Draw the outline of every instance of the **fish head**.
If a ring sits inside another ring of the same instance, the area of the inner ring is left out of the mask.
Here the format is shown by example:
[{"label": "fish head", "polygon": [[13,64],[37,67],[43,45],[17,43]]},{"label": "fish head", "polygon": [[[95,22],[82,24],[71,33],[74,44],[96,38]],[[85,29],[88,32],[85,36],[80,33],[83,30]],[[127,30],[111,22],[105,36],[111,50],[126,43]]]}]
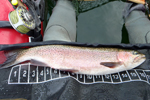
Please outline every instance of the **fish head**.
[{"label": "fish head", "polygon": [[126,52],[123,51],[119,52],[117,56],[118,56],[118,60],[122,62],[126,68],[127,69],[131,69],[136,67],[143,63],[146,59],[146,56],[144,54],[137,52],[139,51],[134,51],[130,50],[132,51],[124,51]]}]

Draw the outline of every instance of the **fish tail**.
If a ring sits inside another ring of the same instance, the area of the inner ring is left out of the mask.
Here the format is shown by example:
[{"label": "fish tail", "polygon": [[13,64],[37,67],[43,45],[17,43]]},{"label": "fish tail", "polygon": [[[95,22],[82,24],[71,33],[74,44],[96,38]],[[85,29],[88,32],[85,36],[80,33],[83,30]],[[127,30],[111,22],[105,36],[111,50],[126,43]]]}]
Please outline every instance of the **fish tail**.
[{"label": "fish tail", "polygon": [[11,67],[14,65],[16,65],[18,63],[16,59],[18,54],[19,54],[20,51],[18,50],[15,50],[11,51],[0,51],[0,69]]}]

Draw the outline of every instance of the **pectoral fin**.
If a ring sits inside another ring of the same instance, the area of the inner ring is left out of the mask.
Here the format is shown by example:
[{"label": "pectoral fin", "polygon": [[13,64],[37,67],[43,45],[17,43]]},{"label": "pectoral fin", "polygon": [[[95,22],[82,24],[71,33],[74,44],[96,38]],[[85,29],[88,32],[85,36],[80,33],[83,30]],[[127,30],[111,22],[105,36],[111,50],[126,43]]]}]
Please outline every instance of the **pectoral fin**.
[{"label": "pectoral fin", "polygon": [[122,65],[122,62],[101,62],[100,65],[103,65],[110,68],[114,68],[120,65]]}]

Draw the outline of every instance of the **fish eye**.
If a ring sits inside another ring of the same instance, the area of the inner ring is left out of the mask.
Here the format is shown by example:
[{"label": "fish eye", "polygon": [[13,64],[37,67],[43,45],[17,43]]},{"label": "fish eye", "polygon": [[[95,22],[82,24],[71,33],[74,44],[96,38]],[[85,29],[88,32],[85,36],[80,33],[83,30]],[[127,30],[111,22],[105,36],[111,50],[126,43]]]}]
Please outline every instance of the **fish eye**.
[{"label": "fish eye", "polygon": [[132,54],[135,55],[140,54],[136,51],[133,51]]}]

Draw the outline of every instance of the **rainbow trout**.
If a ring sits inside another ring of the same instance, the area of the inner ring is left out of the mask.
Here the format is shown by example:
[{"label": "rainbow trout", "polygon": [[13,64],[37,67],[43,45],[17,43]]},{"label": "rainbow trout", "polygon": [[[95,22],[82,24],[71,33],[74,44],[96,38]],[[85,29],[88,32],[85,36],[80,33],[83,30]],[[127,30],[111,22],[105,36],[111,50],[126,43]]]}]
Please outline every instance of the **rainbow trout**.
[{"label": "rainbow trout", "polygon": [[109,74],[118,72],[131,69],[136,67],[143,63],[146,59],[145,55],[133,50],[127,50],[114,48],[90,47],[71,46],[65,45],[44,45],[46,46],[41,46],[33,47],[28,49],[9,51],[5,51],[5,55],[7,59],[4,63],[0,65],[1,68],[5,68],[13,66],[22,62],[29,61],[32,65],[43,66],[48,66],[52,68],[71,72],[80,74],[97,75]]}]

